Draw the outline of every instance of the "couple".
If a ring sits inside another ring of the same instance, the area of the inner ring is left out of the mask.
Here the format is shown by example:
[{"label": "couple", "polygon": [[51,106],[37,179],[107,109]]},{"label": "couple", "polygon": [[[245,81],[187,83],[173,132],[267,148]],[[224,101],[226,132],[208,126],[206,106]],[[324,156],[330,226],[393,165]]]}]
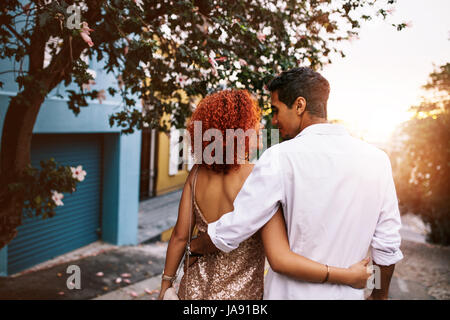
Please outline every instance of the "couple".
[{"label": "couple", "polygon": [[[285,141],[266,150],[254,166],[235,155],[233,164],[202,163],[193,167],[184,186],[179,208],[179,216],[169,243],[161,287],[160,299],[171,285],[193,228],[197,225],[199,236],[190,242],[189,258],[190,262],[181,281],[178,296],[184,299],[364,299],[363,289],[370,274],[367,269],[369,251],[377,267],[380,286],[374,289],[369,299],[387,299],[389,285],[395,265],[403,256],[400,250],[400,218],[390,162],[386,154],[378,149],[349,135],[341,125],[326,123],[326,110],[329,93],[329,82],[317,72],[303,67],[283,72],[269,83],[273,115],[272,121]],[[224,133],[226,129],[259,130],[260,111],[249,93],[243,90],[217,92],[202,100],[193,114],[188,128],[194,145],[196,137],[192,134],[194,121],[201,121],[203,132],[209,128],[216,128]],[[245,140],[246,156],[261,145]],[[266,256],[271,268],[264,280],[264,263]],[[210,143],[202,141],[202,151]]]}]

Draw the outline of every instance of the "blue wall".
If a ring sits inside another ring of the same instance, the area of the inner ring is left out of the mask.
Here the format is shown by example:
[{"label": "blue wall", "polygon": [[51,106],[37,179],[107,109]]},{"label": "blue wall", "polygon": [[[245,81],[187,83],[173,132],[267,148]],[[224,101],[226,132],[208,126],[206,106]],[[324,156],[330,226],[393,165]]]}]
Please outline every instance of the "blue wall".
[{"label": "blue wall", "polygon": [[[133,245],[137,243],[139,195],[141,132],[137,131],[130,135],[121,135],[119,127],[109,128],[109,116],[122,109],[120,98],[106,95],[107,99],[100,105],[96,99],[88,107],[82,108],[80,113],[77,117],[67,106],[67,99],[55,97],[56,92],[66,97],[65,92],[66,88],[61,84],[50,93],[41,108],[32,133],[104,133],[103,193],[102,198],[102,239],[107,242],[118,245]],[[0,140],[2,132],[4,120],[9,103],[10,97],[16,95],[17,87],[11,74],[3,74],[0,78],[5,84],[0,91]],[[112,75],[108,75],[100,69],[100,65],[92,61],[89,67],[97,72],[96,83],[92,88],[97,90],[106,89],[110,86],[115,86],[118,80]],[[7,246],[0,253],[0,276],[6,274]],[[9,62],[0,60],[0,71],[8,69]],[[73,84],[69,88],[74,89]]]}]

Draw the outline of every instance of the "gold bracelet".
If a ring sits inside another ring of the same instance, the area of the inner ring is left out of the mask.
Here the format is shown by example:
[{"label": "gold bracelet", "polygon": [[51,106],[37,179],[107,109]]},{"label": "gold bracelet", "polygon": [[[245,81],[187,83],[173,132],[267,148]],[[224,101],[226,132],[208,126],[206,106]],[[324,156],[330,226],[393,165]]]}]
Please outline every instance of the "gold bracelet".
[{"label": "gold bracelet", "polygon": [[330,269],[328,265],[326,265],[327,269],[327,273],[326,277],[322,283],[326,283],[328,280],[330,272]]}]

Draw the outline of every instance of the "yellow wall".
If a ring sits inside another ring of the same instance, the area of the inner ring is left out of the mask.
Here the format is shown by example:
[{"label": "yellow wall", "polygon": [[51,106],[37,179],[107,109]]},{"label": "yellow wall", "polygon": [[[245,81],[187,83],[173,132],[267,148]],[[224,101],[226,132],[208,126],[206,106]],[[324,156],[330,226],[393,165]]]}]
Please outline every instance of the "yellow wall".
[{"label": "yellow wall", "polygon": [[156,193],[157,196],[163,194],[182,188],[187,177],[189,173],[186,169],[180,171],[175,175],[169,177],[169,149],[170,143],[169,136],[162,132],[159,134],[158,141],[157,170]]}]

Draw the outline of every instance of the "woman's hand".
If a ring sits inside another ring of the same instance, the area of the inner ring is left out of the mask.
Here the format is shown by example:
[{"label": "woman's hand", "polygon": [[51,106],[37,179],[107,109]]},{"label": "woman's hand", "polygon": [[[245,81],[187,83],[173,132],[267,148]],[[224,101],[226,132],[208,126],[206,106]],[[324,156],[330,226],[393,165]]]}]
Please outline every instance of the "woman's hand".
[{"label": "woman's hand", "polygon": [[166,280],[162,280],[161,285],[160,293],[158,297],[158,300],[163,300],[164,295],[166,290],[171,286],[171,282]]},{"label": "woman's hand", "polygon": [[359,262],[355,264],[354,264],[348,268],[349,276],[349,281],[348,285],[352,286],[354,288],[359,289],[363,289],[366,287],[367,281],[371,275],[372,274],[367,267],[371,257],[367,257]]}]

